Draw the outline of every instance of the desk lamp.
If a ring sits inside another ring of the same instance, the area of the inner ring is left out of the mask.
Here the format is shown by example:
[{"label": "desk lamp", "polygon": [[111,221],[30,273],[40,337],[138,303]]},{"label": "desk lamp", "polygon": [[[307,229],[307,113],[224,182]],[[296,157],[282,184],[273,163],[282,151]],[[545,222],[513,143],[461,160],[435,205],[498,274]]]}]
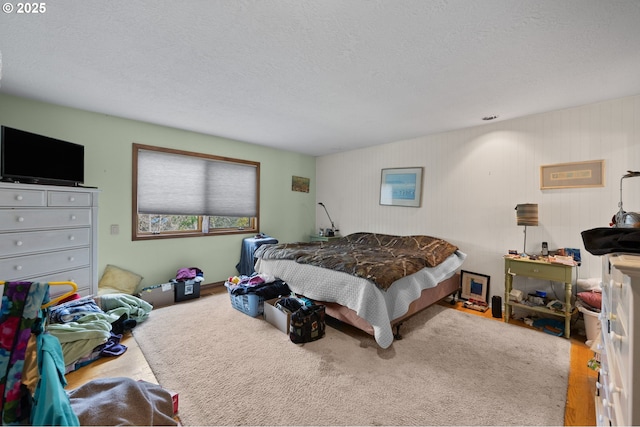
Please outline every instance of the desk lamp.
[{"label": "desk lamp", "polygon": [[322,206],[324,209],[328,217],[331,224],[331,229],[326,231],[328,232],[326,233],[327,237],[332,237],[335,235],[335,231],[339,231],[335,228],[335,225],[330,216],[325,205],[321,202],[319,202],[318,205]]},{"label": "desk lamp", "polygon": [[518,204],[515,209],[516,211],[517,225],[524,226],[524,234],[523,255],[527,255],[526,252],[526,240],[527,226],[538,226],[538,205],[536,204],[526,203],[528,204]]}]

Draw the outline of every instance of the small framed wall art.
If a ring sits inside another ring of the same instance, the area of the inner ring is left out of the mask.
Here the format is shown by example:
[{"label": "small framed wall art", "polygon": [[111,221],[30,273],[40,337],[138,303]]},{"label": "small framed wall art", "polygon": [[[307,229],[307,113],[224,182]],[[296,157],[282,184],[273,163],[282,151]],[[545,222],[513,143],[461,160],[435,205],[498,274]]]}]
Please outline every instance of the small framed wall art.
[{"label": "small framed wall art", "polygon": [[292,191],[302,192],[309,193],[310,179],[305,177],[293,176],[292,177]]},{"label": "small framed wall art", "polygon": [[423,167],[407,168],[382,169],[380,192],[380,205],[402,206],[413,207],[421,207],[422,177]]},{"label": "small framed wall art", "polygon": [[461,270],[461,282],[460,299],[479,301],[488,304],[487,297],[489,293],[490,276],[472,272]]},{"label": "small framed wall art", "polygon": [[552,189],[575,188],[604,187],[604,173],[605,165],[604,160],[566,163],[547,165],[540,166],[540,190]]}]

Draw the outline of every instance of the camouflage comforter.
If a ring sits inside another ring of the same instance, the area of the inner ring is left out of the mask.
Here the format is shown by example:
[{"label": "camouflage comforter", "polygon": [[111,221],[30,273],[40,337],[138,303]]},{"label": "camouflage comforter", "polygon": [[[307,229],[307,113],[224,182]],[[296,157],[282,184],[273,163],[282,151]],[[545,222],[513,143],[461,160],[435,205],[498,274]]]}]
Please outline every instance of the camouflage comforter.
[{"label": "camouflage comforter", "polygon": [[423,235],[413,236],[398,236],[370,233],[355,233],[328,242],[294,243],[263,245],[256,251],[255,256],[266,260],[273,259],[285,259],[339,271],[370,280],[383,290],[388,289],[392,283],[401,278],[412,274],[426,267],[435,267],[455,252],[458,248],[442,239]]}]

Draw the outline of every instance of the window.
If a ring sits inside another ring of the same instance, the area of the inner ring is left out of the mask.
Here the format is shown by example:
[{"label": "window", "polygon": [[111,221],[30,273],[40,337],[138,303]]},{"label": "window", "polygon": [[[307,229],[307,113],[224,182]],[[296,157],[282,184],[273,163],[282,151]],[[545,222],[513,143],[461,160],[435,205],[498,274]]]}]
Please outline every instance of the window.
[{"label": "window", "polygon": [[138,240],[259,232],[259,187],[260,163],[178,150],[133,144],[133,200],[132,239]]}]

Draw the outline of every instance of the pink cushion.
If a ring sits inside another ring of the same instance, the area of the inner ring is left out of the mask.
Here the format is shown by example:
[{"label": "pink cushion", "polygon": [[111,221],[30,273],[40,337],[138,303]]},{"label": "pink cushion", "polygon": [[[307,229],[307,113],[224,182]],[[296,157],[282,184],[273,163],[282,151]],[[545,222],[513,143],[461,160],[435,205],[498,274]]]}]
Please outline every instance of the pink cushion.
[{"label": "pink cushion", "polygon": [[578,298],[579,298],[587,304],[592,307],[599,309],[601,309],[602,297],[601,292],[592,291],[587,292],[581,292],[577,294]]}]

